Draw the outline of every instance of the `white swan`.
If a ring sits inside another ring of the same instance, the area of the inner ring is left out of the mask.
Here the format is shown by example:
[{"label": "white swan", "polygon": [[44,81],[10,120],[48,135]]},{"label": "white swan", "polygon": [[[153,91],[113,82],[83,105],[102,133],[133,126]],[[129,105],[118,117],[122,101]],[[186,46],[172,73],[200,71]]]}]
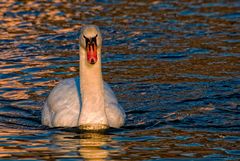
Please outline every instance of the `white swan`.
[{"label": "white swan", "polygon": [[43,106],[42,113],[42,124],[46,125],[50,127],[75,127],[79,126],[80,128],[89,129],[100,129],[110,127],[119,128],[124,124],[126,115],[124,111],[118,102],[113,92],[106,82],[103,81],[101,67],[101,57],[102,37],[100,31],[98,27],[93,25],[85,26],[81,31],[80,40],[80,78],[74,78],[66,79],[62,81],[52,90]]}]

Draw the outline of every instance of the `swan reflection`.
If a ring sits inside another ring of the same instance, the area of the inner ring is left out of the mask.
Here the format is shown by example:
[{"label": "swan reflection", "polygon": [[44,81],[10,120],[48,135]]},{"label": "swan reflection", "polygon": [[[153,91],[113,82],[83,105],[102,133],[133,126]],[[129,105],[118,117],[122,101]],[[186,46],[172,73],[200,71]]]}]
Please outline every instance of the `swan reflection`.
[{"label": "swan reflection", "polygon": [[85,132],[83,133],[78,134],[68,133],[54,134],[53,137],[52,141],[54,142],[53,144],[54,150],[58,155],[64,158],[82,158],[85,160],[94,160],[98,161],[105,160],[108,158],[109,154],[109,150],[106,148],[111,141],[112,143],[111,136],[112,135],[107,135],[103,133],[89,132]]},{"label": "swan reflection", "polygon": [[110,139],[109,136],[97,133],[89,133],[85,135],[79,140],[80,146],[79,152],[82,157],[87,160],[104,160],[108,157],[109,153],[109,151],[103,148],[107,143]]}]

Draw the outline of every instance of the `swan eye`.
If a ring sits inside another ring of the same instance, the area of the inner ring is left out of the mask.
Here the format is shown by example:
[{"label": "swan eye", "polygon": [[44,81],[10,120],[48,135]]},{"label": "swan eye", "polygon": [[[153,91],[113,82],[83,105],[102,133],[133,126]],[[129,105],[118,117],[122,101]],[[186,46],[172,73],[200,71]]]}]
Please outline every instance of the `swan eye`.
[{"label": "swan eye", "polygon": [[97,39],[96,39],[98,35],[97,35],[91,39],[93,43],[94,42],[97,46]]},{"label": "swan eye", "polygon": [[91,44],[96,44],[97,46],[97,39],[96,39],[98,35],[94,36],[96,37],[88,38],[84,35],[83,34],[84,39],[85,37],[86,47]]},{"label": "swan eye", "polygon": [[85,37],[86,47],[88,47],[86,46],[90,43],[90,39],[89,39],[83,35],[84,39]]}]

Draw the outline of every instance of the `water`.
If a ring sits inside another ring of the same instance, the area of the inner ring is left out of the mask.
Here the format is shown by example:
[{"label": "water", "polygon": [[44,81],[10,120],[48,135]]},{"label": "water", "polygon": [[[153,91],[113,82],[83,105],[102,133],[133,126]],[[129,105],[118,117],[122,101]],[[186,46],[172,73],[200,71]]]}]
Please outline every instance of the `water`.
[{"label": "water", "polygon": [[[240,38],[240,23],[239,1],[171,1],[167,2],[154,0],[146,2],[142,1],[110,1],[106,0],[92,1],[24,1],[9,0],[0,2],[0,127],[0,154],[1,160],[91,160],[202,160],[240,160]],[[127,114],[127,123],[122,129],[112,129],[100,133],[83,132],[76,129],[50,129],[41,125],[40,120],[40,109],[50,90],[62,79],[78,76],[78,43],[79,29],[86,24],[97,24],[101,29],[104,37],[103,62],[104,80],[111,85]]]}]

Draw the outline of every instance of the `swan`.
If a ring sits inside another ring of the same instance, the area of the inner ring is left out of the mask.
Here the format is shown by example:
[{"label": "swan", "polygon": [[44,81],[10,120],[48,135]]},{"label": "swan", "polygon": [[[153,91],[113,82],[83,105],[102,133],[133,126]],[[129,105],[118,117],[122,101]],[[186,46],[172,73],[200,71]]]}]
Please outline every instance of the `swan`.
[{"label": "swan", "polygon": [[123,109],[118,102],[117,99],[109,85],[103,81],[102,74],[101,61],[102,36],[98,27],[94,25],[89,25],[81,28],[80,41],[80,49],[79,53],[80,57],[79,65],[80,69],[79,73],[80,77],[65,79],[60,81],[58,85],[53,88],[43,105],[42,112],[41,120],[42,124],[51,127],[76,127],[93,130],[98,129],[105,129],[110,127],[117,128],[123,126],[125,121],[126,115]]}]

